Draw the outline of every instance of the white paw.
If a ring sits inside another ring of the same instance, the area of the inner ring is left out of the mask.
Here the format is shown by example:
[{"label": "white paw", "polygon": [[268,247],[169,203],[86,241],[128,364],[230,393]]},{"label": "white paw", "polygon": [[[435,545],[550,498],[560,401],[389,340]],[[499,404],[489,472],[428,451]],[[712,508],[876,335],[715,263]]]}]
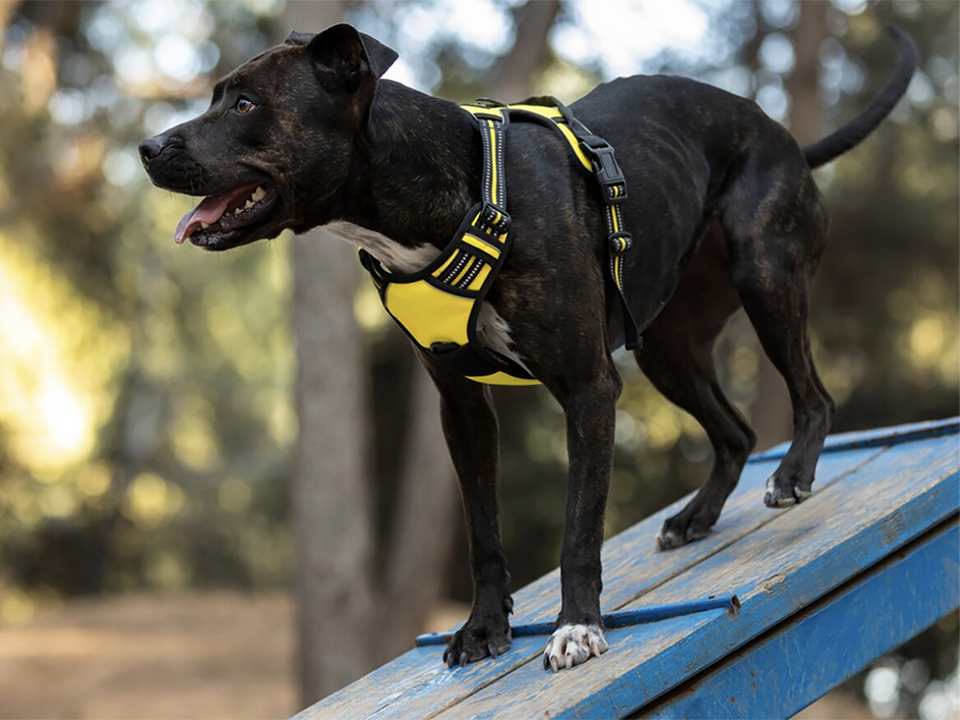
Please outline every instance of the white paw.
[{"label": "white paw", "polygon": [[556,672],[564,668],[571,668],[575,665],[583,663],[593,655],[598,657],[610,647],[605,639],[603,630],[598,625],[578,625],[562,625],[552,634],[546,645],[543,656],[543,663],[544,669],[551,669]]}]

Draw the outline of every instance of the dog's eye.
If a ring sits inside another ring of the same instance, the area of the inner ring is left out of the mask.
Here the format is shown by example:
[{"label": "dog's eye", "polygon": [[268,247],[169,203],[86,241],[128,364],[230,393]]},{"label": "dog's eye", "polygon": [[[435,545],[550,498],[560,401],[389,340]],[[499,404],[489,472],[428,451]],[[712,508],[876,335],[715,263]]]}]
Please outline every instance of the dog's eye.
[{"label": "dog's eye", "polygon": [[249,100],[241,97],[237,102],[234,109],[237,113],[242,114],[246,114],[250,112],[256,108],[256,104]]}]

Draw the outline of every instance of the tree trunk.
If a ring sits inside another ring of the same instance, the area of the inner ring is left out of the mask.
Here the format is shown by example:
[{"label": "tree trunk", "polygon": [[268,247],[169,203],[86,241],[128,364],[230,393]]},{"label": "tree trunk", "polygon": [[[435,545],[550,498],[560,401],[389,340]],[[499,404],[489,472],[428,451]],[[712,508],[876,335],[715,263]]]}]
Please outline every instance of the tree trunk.
[{"label": "tree trunk", "polygon": [[366,362],[361,335],[353,316],[352,305],[357,279],[355,252],[323,231],[313,231],[297,239],[293,251],[294,275],[294,323],[297,345],[296,405],[300,432],[295,451],[292,494],[293,522],[297,555],[298,636],[302,701],[308,705],[367,672],[369,666],[365,637],[374,604],[369,572],[374,551],[368,476],[364,455]]},{"label": "tree trunk", "polygon": [[790,123],[791,133],[801,145],[813,142],[821,137],[822,117],[822,104],[818,90],[819,70],[820,65],[819,54],[820,46],[828,34],[826,18],[831,3],[821,2],[801,2],[798,23],[794,32],[793,41],[796,60],[794,71],[785,81],[785,86],[791,98]]},{"label": "tree trunk", "polygon": [[[819,60],[819,46],[827,34],[826,14],[830,6],[829,2],[800,2],[799,18],[793,39],[796,62],[794,71],[785,81],[785,86],[791,98],[790,131],[802,145],[820,138],[822,106],[818,90]],[[757,435],[757,449],[762,450],[789,438],[792,430],[792,406],[783,378],[764,353],[760,355],[758,366],[757,397],[749,409],[751,423]]]},{"label": "tree trunk", "polygon": [[516,24],[515,42],[511,50],[498,62],[494,73],[486,85],[491,96],[508,103],[522,100],[533,94],[533,81],[549,66],[552,57],[548,41],[548,34],[554,23],[561,7],[561,0],[530,0],[525,4],[514,9],[514,17]]},{"label": "tree trunk", "polygon": [[391,619],[382,626],[378,643],[384,660],[410,648],[413,639],[423,628],[430,611],[444,592],[444,572],[451,554],[450,539],[456,524],[458,488],[457,482],[441,428],[439,394],[422,366],[416,361],[408,378],[412,386],[407,414],[410,425],[403,455],[402,483],[394,512],[393,529],[386,550],[386,557],[383,616]]},{"label": "tree trunk", "polygon": [[[297,561],[296,591],[298,612],[299,670],[302,703],[309,705],[370,670],[365,637],[375,605],[369,572],[373,550],[368,474],[364,454],[366,360],[362,335],[353,317],[353,300],[359,277],[355,250],[322,231],[313,231],[295,239],[292,251],[294,290],[293,320],[297,347],[296,406],[300,433],[295,447],[291,499]],[[343,19],[344,6],[338,2],[288,3],[278,29],[278,42],[291,30],[318,31]]]}]

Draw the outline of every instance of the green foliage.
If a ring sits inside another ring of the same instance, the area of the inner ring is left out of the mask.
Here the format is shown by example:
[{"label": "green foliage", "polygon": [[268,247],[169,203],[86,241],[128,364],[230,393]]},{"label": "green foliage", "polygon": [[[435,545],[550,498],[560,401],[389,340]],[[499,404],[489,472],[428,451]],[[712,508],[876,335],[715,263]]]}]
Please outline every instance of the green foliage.
[{"label": "green foliage", "polygon": [[[175,247],[167,238],[188,203],[151,188],[137,166],[136,141],[200,110],[211,79],[267,45],[278,4],[185,2],[181,15],[157,12],[162,2],[82,4],[71,25],[52,26],[34,3],[26,3],[5,34],[0,93],[18,101],[0,106],[0,298],[0,350],[0,585],[75,591],[186,585],[274,585],[287,579],[292,555],[286,520],[289,449],[296,433],[290,394],[294,369],[289,324],[290,283],[285,242],[264,243],[218,257]],[[873,139],[819,175],[833,209],[833,237],[812,294],[815,351],[828,387],[839,401],[838,431],[956,414],[958,349],[957,5],[946,3],[882,3],[853,15],[833,9],[822,84],[828,123],[836,126],[855,114],[885,79],[893,53],[881,25],[893,18],[918,40],[924,79]],[[520,584],[556,565],[567,485],[563,413],[544,391],[498,392],[503,428],[503,526],[514,579]],[[618,531],[699,486],[709,466],[709,447],[695,422],[660,397],[625,355],[621,362],[626,388],[619,407],[616,463],[608,515],[608,534]],[[766,35],[789,37],[796,15],[792,3],[707,7],[712,61],[663,51],[642,68],[682,71],[762,99],[782,95],[784,74],[758,63],[756,53]],[[352,17],[396,46],[437,93],[462,99],[476,95],[505,47],[466,46],[446,29],[427,41],[410,32],[411,20],[436,11],[436,2],[356,4]],[[718,350],[722,382],[743,409],[755,398],[758,344],[742,319],[734,319]],[[565,55],[546,70],[541,88],[569,100],[604,72],[600,48],[578,66]],[[361,291],[357,314],[371,338],[374,377],[398,366],[396,343],[386,343]],[[184,65],[170,68],[171,75],[149,71],[161,43],[178,34],[187,40]],[[381,394],[380,428],[404,393]],[[569,2],[557,21],[560,28],[576,27],[579,5]],[[495,3],[509,27],[512,6]],[[387,481],[393,464],[377,458]]]},{"label": "green foliage", "polygon": [[[150,129],[192,109],[178,93],[208,92],[211,73],[157,85],[158,74],[132,72],[165,36],[155,26],[158,3],[83,4],[72,30],[52,23],[58,16],[28,2],[6,31],[0,89],[18,102],[0,105],[0,264],[4,359],[0,364],[4,464],[0,468],[0,587],[21,586],[36,592],[93,592],[108,589],[228,585],[273,586],[286,580],[293,557],[285,521],[288,451],[297,431],[289,394],[293,371],[288,311],[290,283],[285,247],[273,243],[215,259],[179,251],[168,238],[187,203],[150,188],[138,165],[136,144]],[[230,67],[268,42],[258,27],[266,20],[239,3],[186,4],[199,44]]]}]

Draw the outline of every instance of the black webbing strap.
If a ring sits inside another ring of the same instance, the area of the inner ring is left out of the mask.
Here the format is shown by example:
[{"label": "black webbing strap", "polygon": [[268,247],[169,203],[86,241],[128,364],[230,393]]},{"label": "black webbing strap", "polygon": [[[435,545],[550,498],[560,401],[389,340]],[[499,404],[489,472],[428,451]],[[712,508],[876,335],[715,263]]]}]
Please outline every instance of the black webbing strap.
[{"label": "black webbing strap", "polygon": [[601,191],[601,198],[604,205],[608,233],[607,244],[609,258],[610,276],[620,297],[623,315],[625,344],[628,349],[642,348],[642,338],[624,294],[622,256],[633,247],[632,235],[624,230],[620,205],[628,197],[624,174],[615,158],[614,148],[604,139],[592,133],[585,125],[575,118],[569,109],[553,97],[530,99],[527,103],[545,101],[555,105],[580,144],[581,149],[590,160]]},{"label": "black webbing strap", "polygon": [[482,207],[479,215],[473,222],[475,228],[488,234],[494,233],[498,235],[508,233],[510,229],[510,217],[506,210],[506,181],[504,157],[504,129],[508,119],[499,107],[483,104],[480,99],[476,105],[462,105],[461,108],[471,113],[478,123],[483,145],[484,168],[481,186],[482,196]]}]

